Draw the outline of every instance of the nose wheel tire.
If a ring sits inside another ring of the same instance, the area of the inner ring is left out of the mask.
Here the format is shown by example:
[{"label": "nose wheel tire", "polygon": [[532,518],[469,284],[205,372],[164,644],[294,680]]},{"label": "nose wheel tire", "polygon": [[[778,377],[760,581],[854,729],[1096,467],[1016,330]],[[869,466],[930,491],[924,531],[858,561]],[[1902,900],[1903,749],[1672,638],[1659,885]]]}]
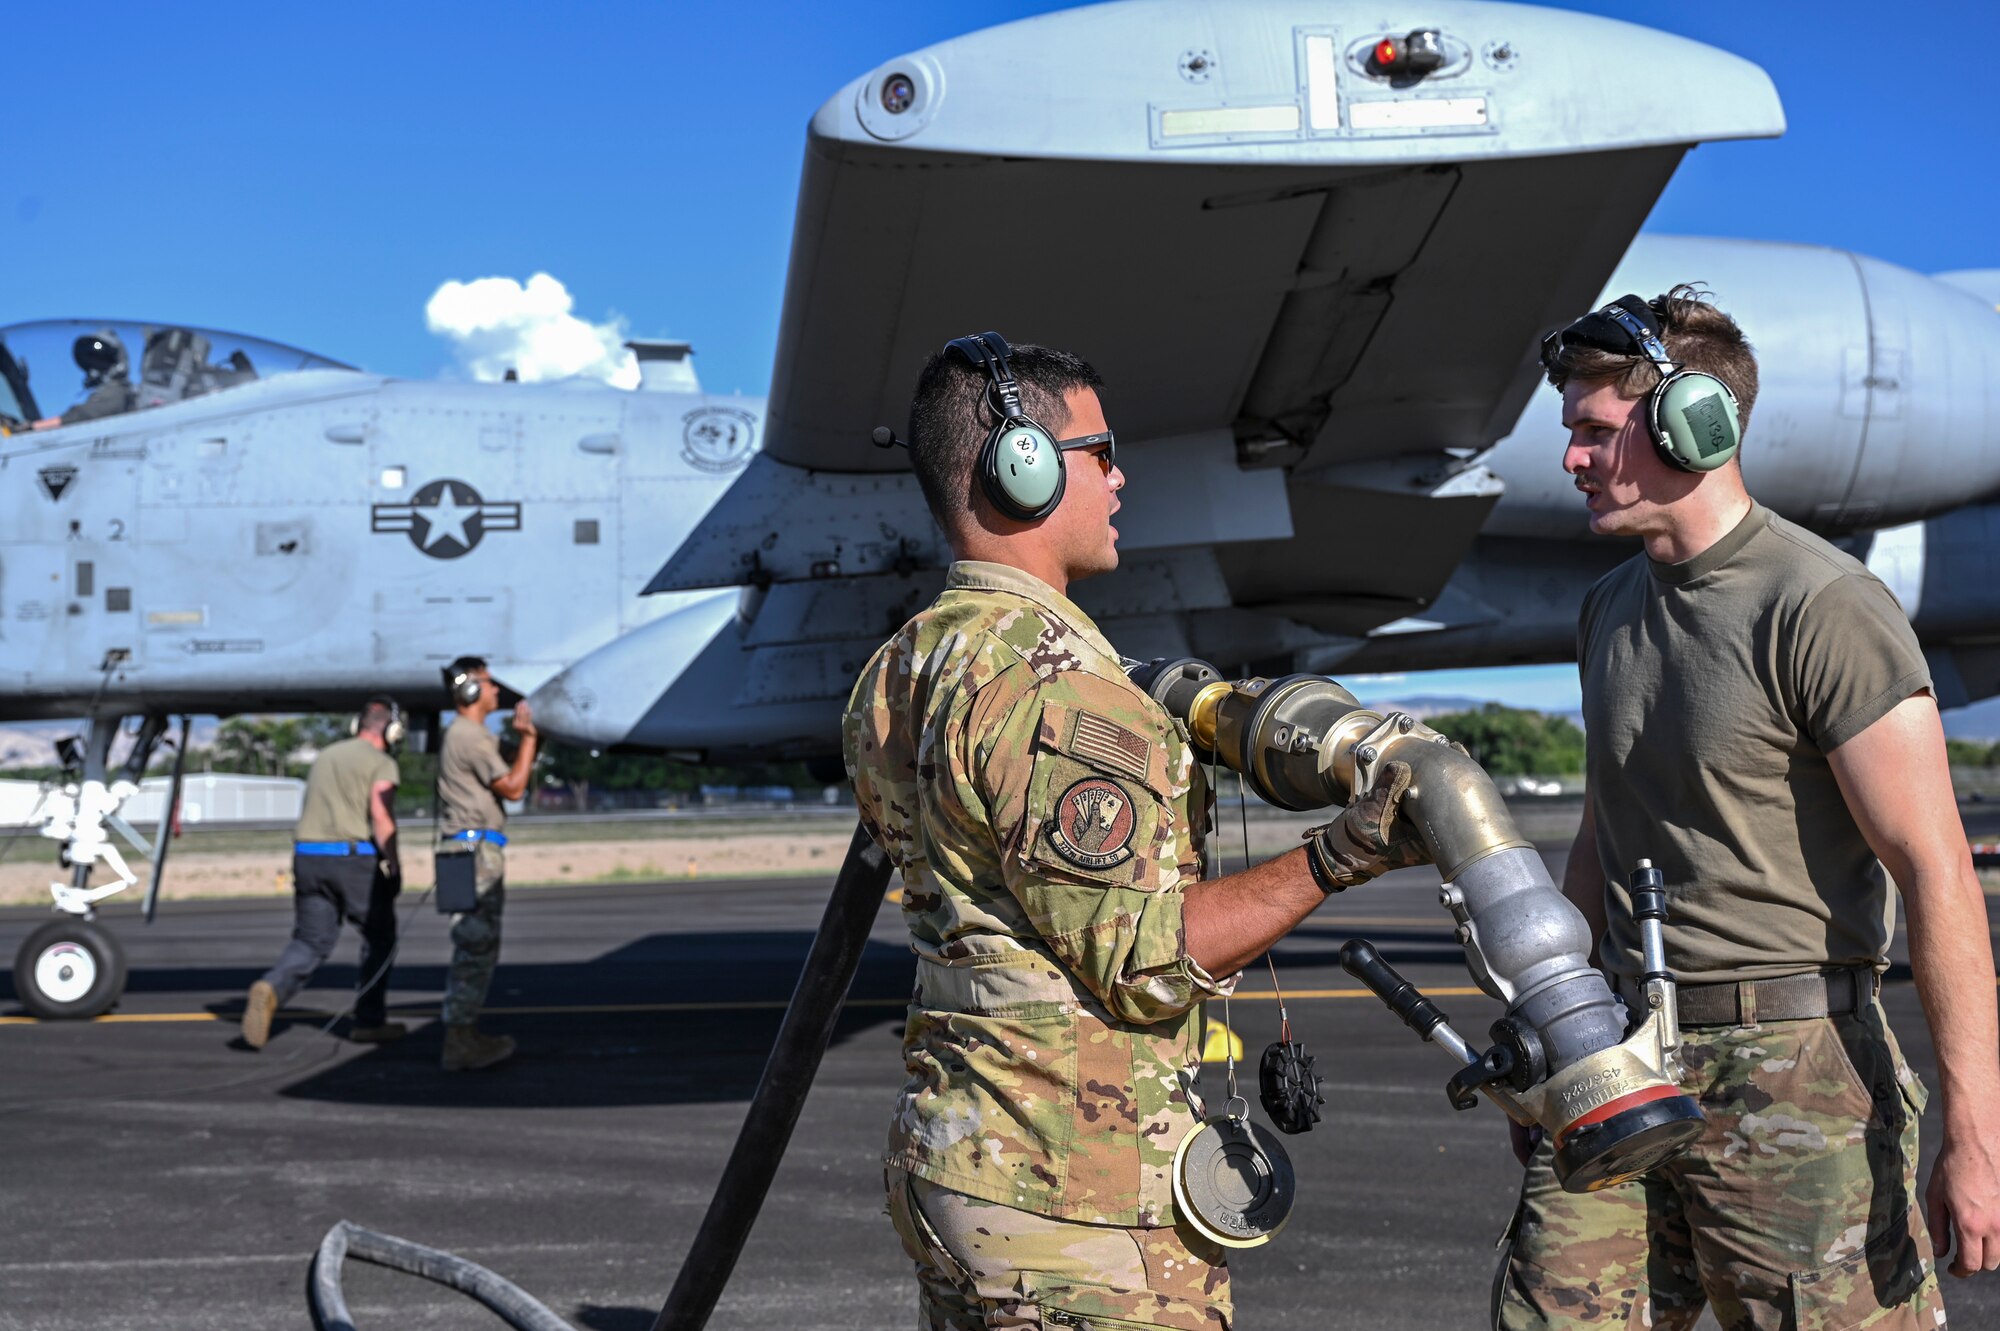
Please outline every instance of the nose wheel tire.
[{"label": "nose wheel tire", "polygon": [[43,1019],[86,1019],[106,1013],[121,997],[126,977],[126,959],[114,935],[97,924],[74,917],[51,921],[29,935],[16,955],[12,977],[17,997],[30,1014]]}]

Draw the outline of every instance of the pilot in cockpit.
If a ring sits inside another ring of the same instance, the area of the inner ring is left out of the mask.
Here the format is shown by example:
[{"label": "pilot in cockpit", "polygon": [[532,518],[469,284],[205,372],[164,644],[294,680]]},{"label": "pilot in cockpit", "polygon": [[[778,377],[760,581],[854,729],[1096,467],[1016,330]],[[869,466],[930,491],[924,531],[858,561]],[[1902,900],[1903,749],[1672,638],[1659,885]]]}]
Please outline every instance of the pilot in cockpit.
[{"label": "pilot in cockpit", "polygon": [[45,429],[122,414],[134,409],[138,396],[131,381],[128,357],[123,343],[114,330],[104,328],[77,338],[73,346],[73,358],[84,374],[84,386],[89,395],[59,415],[34,422],[34,429]]}]

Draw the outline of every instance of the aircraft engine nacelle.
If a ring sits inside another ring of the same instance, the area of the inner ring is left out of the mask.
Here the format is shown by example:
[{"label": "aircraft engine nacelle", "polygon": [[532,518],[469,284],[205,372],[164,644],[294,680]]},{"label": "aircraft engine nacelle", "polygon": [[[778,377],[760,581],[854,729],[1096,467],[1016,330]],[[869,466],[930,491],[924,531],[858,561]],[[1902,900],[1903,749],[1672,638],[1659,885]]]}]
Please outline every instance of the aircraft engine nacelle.
[{"label": "aircraft engine nacelle", "polygon": [[[1829,534],[1909,522],[2000,490],[2000,409],[1990,389],[2000,378],[2000,316],[1974,292],[1864,255],[1813,246],[1691,237],[1640,236],[1605,287],[1605,301],[1630,291],[1649,298],[1681,282],[1702,282],[1743,328],[1758,356],[1761,385],[1741,454],[1746,484],[1761,503],[1815,530]],[[1489,535],[1567,537],[1584,533],[1588,518],[1560,464],[1565,440],[1559,394],[1544,384],[1536,390],[1514,431],[1485,460],[1508,488],[1483,529]]]},{"label": "aircraft engine nacelle", "polygon": [[637,742],[632,737],[656,702],[686,675],[690,666],[732,627],[739,595],[733,590],[688,597],[689,603],[619,637],[578,660],[534,691],[528,699],[538,727],[556,739],[593,748]]}]

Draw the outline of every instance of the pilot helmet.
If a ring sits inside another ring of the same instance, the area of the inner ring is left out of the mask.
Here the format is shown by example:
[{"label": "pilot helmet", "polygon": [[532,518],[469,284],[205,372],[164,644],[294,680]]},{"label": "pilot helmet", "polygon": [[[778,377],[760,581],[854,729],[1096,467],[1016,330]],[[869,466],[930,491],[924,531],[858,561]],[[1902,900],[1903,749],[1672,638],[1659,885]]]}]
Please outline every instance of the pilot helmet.
[{"label": "pilot helmet", "polygon": [[73,347],[73,358],[86,377],[88,383],[95,384],[126,367],[127,355],[123,343],[111,328],[103,328],[76,338]]}]

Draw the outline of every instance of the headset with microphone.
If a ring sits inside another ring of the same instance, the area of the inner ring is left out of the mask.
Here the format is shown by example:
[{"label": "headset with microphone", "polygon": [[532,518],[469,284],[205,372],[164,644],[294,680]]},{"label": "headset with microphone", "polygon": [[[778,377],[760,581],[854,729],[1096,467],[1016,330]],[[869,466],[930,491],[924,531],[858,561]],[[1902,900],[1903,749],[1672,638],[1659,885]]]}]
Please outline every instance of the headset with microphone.
[{"label": "headset with microphone", "polygon": [[484,683],[478,675],[462,669],[446,666],[441,669],[441,675],[455,707],[468,707],[478,702],[483,693]]},{"label": "headset with microphone", "polygon": [[[1061,454],[1074,449],[1105,448],[1103,465],[1107,474],[1115,465],[1115,435],[1110,431],[1058,440],[1026,411],[1010,362],[1012,347],[995,331],[952,339],[943,350],[988,374],[983,400],[996,419],[982,443],[974,468],[976,483],[989,502],[1003,515],[1027,523],[1050,516],[1060,504],[1066,488],[1066,472]],[[886,426],[873,430],[873,441],[878,447],[909,446]]]},{"label": "headset with microphone", "polygon": [[945,350],[987,373],[984,401],[995,418],[975,461],[976,483],[997,510],[1019,521],[1034,521],[1049,516],[1060,504],[1066,485],[1065,471],[1054,436],[1026,412],[1010,364],[1011,348],[997,331],[951,339]]},{"label": "headset with microphone", "polygon": [[1727,464],[1736,455],[1742,437],[1737,399],[1727,384],[1715,375],[1687,368],[1670,357],[1663,342],[1661,312],[1635,295],[1627,295],[1545,337],[1542,348],[1543,366],[1551,368],[1562,347],[1576,343],[1616,354],[1641,356],[1656,365],[1662,378],[1645,397],[1644,410],[1649,436],[1662,459],[1679,470],[1696,473],[1713,471]]},{"label": "headset with microphone", "polygon": [[[389,710],[389,719],[382,732],[385,746],[393,748],[399,745],[407,735],[407,725],[399,704],[394,699],[384,695],[376,695],[368,700],[368,706],[381,705]],[[356,713],[349,721],[348,732],[351,737],[359,735],[362,722],[362,713]]]}]

